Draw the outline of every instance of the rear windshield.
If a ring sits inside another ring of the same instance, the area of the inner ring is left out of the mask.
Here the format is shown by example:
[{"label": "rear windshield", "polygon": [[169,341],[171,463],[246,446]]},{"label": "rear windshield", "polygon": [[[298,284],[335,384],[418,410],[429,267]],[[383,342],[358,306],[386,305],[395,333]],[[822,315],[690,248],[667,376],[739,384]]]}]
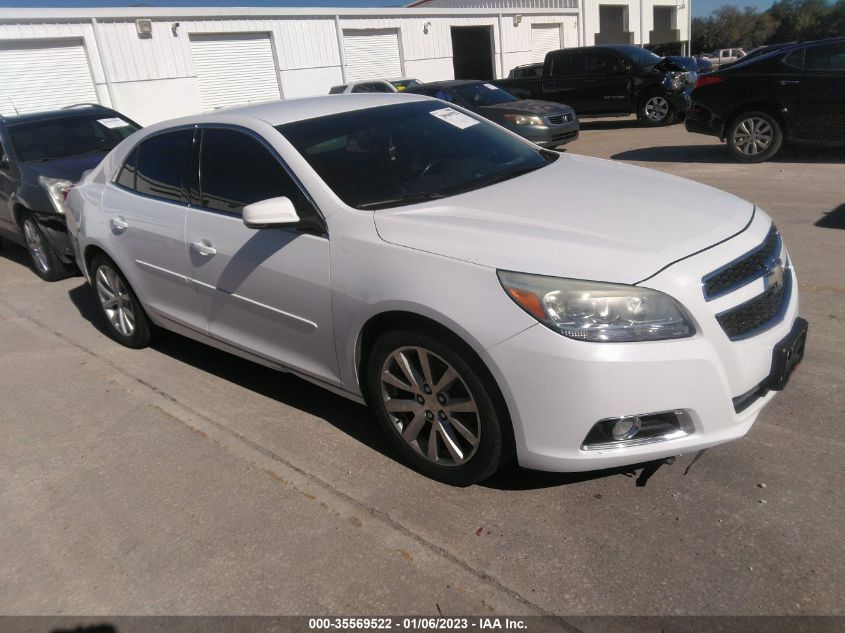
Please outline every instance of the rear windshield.
[{"label": "rear windshield", "polygon": [[353,111],[281,125],[276,128],[289,140],[336,195],[348,205],[360,209],[374,209],[394,207],[445,197],[476,189],[541,168],[557,158],[557,154],[531,145],[490,124],[436,101],[427,100]]},{"label": "rear windshield", "polygon": [[508,102],[517,101],[517,98],[506,91],[491,84],[483,83],[466,84],[456,85],[451,88],[471,107],[488,106]]},{"label": "rear windshield", "polygon": [[45,161],[93,153],[105,153],[111,150],[125,138],[137,130],[138,126],[115,114],[101,112],[96,114],[84,115],[75,114],[64,118],[53,118],[37,121],[9,125],[7,129],[10,140],[18,160],[24,162]]}]

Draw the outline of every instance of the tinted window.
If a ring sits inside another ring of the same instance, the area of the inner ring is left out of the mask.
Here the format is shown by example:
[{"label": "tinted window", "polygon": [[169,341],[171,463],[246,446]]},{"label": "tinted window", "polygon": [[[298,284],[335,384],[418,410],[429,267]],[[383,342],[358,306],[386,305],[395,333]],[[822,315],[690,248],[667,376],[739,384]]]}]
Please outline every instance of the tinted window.
[{"label": "tinted window", "polygon": [[804,68],[808,70],[836,70],[840,71],[845,70],[845,46],[839,46],[835,47],[818,47],[806,49],[804,60]]},{"label": "tinted window", "polygon": [[470,191],[541,168],[556,159],[558,155],[514,138],[497,127],[437,102],[420,101],[352,111],[285,124],[276,128],[291,142],[323,180],[346,204],[362,209],[395,207]]},{"label": "tinted window", "polygon": [[799,49],[786,56],[784,63],[797,68],[803,68],[804,61],[804,57],[805,49]]},{"label": "tinted window", "polygon": [[339,86],[335,86],[331,88],[329,94],[338,94],[343,93],[347,86],[345,85],[341,85]]},{"label": "tinted window", "polygon": [[393,91],[390,85],[382,82],[369,82],[355,85],[352,90],[353,93],[359,93],[363,92],[368,93],[378,92],[385,93],[392,93]]},{"label": "tinted window", "polygon": [[655,65],[661,61],[661,57],[646,49],[637,47],[630,47],[626,46],[619,50],[619,54],[631,61],[642,68],[647,68]]},{"label": "tinted window", "polygon": [[135,182],[135,190],[141,193],[170,201],[186,204],[190,202],[189,190],[191,183],[191,158],[194,133],[194,129],[184,129],[157,135],[143,141],[138,148],[137,171]]},{"label": "tinted window", "polygon": [[426,92],[431,96],[438,99],[452,103],[457,103],[458,101],[455,96],[448,91],[444,89],[440,88],[431,88]]},{"label": "tinted window", "polygon": [[494,105],[507,102],[517,101],[516,97],[506,91],[491,84],[483,83],[472,83],[455,86],[454,90],[463,101],[473,107]]},{"label": "tinted window", "polygon": [[136,175],[138,149],[136,147],[128,157],[116,180],[117,184],[134,190],[136,185],[135,179]]},{"label": "tinted window", "polygon": [[290,198],[301,217],[313,215],[310,205],[301,190],[288,174],[273,153],[254,137],[238,131],[222,129],[205,129],[203,135],[200,164],[201,182],[201,204],[206,208],[240,214],[244,206],[259,201],[282,196]]},{"label": "tinted window", "polygon": [[587,67],[587,74],[600,75],[607,75],[618,74],[622,68],[621,60],[617,56],[609,53],[598,51],[590,51],[587,55],[586,59]]},{"label": "tinted window", "polygon": [[119,116],[100,112],[96,114],[81,115],[76,113],[63,118],[47,118],[40,121],[8,125],[8,134],[18,159],[25,162],[34,161],[44,161],[78,155],[97,153],[107,153],[130,134],[137,130],[138,126]]},{"label": "tinted window", "polygon": [[553,76],[566,76],[583,74],[585,69],[584,55],[579,52],[563,52],[552,55],[550,73]]}]

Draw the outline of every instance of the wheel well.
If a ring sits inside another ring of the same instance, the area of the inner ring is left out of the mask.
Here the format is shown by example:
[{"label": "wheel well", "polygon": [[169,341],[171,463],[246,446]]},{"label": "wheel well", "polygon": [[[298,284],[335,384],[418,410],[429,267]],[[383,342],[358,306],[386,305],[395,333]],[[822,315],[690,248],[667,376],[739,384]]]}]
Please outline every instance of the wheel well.
[{"label": "wheel well", "polygon": [[725,116],[723,126],[721,133],[721,140],[725,140],[727,137],[728,128],[733,120],[742,113],[746,112],[757,111],[764,112],[775,118],[780,125],[782,135],[786,138],[786,123],[781,108],[770,103],[763,102],[759,103],[748,103],[736,107]]},{"label": "wheel well", "polygon": [[94,245],[90,245],[86,247],[83,255],[83,259],[85,264],[85,271],[86,275],[90,274],[89,272],[91,263],[94,257],[100,254],[107,258],[111,260],[111,259],[105,251],[99,247]]},{"label": "wheel well", "polygon": [[23,218],[26,213],[30,212],[30,209],[17,201],[12,207],[13,219],[18,229],[22,230]]},{"label": "wheel well", "polygon": [[369,396],[366,377],[366,370],[372,348],[378,337],[389,331],[405,329],[424,332],[447,342],[461,349],[465,359],[469,360],[482,373],[482,377],[493,389],[492,398],[506,422],[506,440],[511,448],[515,445],[508,406],[494,377],[481,358],[472,347],[457,334],[447,327],[427,317],[415,313],[402,311],[390,311],[371,317],[363,327],[359,336],[356,348],[358,380],[365,401],[369,402]]}]

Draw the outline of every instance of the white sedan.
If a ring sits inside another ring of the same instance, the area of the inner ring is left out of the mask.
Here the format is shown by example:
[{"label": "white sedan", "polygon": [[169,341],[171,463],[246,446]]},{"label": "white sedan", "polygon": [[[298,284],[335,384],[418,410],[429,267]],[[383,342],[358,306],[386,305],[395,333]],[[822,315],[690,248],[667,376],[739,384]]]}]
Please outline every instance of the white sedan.
[{"label": "white sedan", "polygon": [[276,102],[162,122],[131,135],[69,193],[66,212],[79,265],[96,292],[113,338],[128,347],[142,348],[163,328],[303,378],[356,401],[368,403],[399,454],[415,469],[442,481],[463,486],[487,478],[512,456],[524,467],[556,471],[582,471],[657,460],[742,437],[803,355],[807,323],[798,317],[798,292],[791,262],[771,218],[745,200],[693,182],[619,163],[544,150],[469,112],[433,99],[412,95],[367,94]]}]

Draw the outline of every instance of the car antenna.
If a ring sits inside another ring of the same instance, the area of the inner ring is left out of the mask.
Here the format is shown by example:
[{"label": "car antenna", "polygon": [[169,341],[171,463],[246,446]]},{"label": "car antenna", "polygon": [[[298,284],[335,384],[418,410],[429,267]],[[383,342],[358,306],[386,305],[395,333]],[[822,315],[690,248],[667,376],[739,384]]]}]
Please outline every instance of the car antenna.
[{"label": "car antenna", "polygon": [[19,115],[20,113],[11,97],[7,95],[7,99],[12,106],[14,110],[16,115]]}]

